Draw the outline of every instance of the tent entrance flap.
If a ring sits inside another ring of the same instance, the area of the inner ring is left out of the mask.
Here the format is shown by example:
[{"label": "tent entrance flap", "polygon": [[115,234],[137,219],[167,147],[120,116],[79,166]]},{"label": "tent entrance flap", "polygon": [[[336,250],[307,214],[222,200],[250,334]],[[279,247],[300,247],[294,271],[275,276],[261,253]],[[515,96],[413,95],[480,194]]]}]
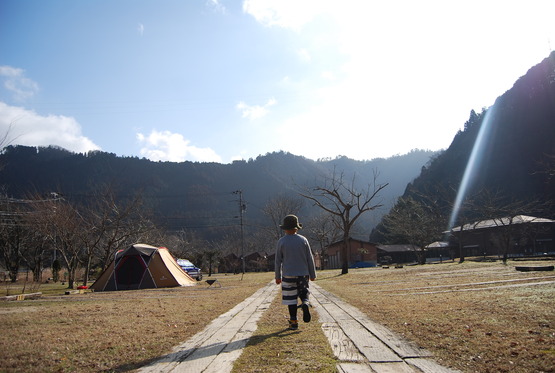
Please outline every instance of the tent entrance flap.
[{"label": "tent entrance flap", "polygon": [[124,256],[117,265],[115,274],[116,280],[116,285],[117,289],[124,290],[138,289],[145,273],[147,266],[141,255]]}]

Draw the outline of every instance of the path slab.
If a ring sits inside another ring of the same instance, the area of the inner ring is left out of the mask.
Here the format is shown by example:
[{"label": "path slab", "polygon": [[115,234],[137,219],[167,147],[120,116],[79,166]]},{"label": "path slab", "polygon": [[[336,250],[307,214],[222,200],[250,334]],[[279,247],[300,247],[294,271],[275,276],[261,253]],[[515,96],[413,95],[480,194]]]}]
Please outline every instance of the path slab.
[{"label": "path slab", "polygon": [[335,355],[340,362],[337,366],[338,372],[347,373],[371,372],[382,373],[453,373],[457,371],[439,365],[431,357],[431,353],[406,340],[387,328],[373,321],[361,311],[333,294],[323,289],[315,283],[310,283],[311,300],[322,324],[322,328],[328,339]]},{"label": "path slab", "polygon": [[231,371],[235,360],[239,357],[252,334],[256,329],[256,324],[261,316],[269,307],[276,295],[279,287],[272,281],[226,313],[213,320],[207,327],[184,343],[174,348],[173,352],[138,370],[138,372],[145,373],[170,372],[174,373],[185,372],[207,372],[222,373]]}]

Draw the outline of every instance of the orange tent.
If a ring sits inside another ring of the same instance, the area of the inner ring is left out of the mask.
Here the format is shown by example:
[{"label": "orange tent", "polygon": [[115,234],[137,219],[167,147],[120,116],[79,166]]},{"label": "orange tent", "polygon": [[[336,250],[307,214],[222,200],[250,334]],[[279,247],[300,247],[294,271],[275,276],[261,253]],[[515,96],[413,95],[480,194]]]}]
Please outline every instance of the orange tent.
[{"label": "orange tent", "polygon": [[191,286],[197,284],[178,264],[167,248],[162,247],[160,248],[145,244],[135,244],[126,249],[118,251],[115,256],[114,260],[108,267],[90,287],[95,291],[133,290],[138,289],[184,286]]}]

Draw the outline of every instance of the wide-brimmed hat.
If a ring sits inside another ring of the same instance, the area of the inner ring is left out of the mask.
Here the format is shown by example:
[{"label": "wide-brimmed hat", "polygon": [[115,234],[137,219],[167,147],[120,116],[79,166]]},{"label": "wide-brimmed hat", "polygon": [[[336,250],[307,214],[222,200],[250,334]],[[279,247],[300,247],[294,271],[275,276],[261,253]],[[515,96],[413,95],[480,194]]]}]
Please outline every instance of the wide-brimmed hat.
[{"label": "wide-brimmed hat", "polygon": [[281,229],[288,230],[296,228],[298,229],[302,229],[302,224],[299,223],[298,218],[297,216],[293,215],[288,215],[284,218],[283,223],[280,227]]}]

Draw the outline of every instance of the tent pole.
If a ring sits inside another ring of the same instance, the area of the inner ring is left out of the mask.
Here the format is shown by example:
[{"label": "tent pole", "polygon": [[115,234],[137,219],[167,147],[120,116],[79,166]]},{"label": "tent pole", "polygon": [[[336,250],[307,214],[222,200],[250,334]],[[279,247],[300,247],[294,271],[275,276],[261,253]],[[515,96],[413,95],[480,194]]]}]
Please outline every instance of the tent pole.
[{"label": "tent pole", "polygon": [[151,272],[150,273],[149,265],[152,258],[152,257],[157,254],[159,249],[158,249],[149,257],[149,261],[147,264],[145,261],[142,256],[143,255],[140,255],[141,259],[143,262],[145,266],[146,271],[144,272],[140,282],[139,285],[139,290],[141,287],[141,285],[144,279],[145,273],[149,272],[148,273],[153,280],[153,282],[156,289],[157,287],[156,282],[155,282]]},{"label": "tent pole", "polygon": [[116,291],[118,290],[117,285],[117,274],[116,269],[117,265],[116,260],[118,251],[116,247],[116,250],[114,256],[113,276],[114,280],[115,289]]}]

